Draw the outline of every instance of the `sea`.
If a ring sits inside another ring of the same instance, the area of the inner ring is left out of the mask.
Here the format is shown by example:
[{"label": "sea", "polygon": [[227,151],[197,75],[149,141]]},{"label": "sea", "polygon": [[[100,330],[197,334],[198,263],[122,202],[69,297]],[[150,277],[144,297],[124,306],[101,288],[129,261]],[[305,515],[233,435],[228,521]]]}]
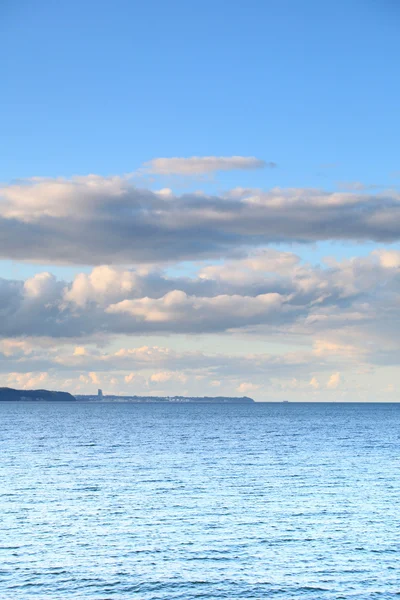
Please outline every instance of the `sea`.
[{"label": "sea", "polygon": [[313,403],[265,403],[234,405],[31,402],[0,402],[0,599],[88,599],[190,600],[251,599],[397,599],[400,595],[400,404]]}]

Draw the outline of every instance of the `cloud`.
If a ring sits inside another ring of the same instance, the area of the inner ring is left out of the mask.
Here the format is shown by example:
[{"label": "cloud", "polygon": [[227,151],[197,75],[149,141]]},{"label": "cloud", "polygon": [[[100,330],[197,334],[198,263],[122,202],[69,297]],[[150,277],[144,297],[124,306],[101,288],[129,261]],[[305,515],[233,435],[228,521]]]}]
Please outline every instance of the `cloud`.
[{"label": "cloud", "polygon": [[[397,346],[400,333],[398,325],[398,309],[400,298],[400,281],[399,276],[400,252],[392,250],[373,252],[368,257],[338,262],[331,261],[323,268],[303,264],[294,254],[267,250],[252,253],[246,257],[203,268],[191,277],[169,276],[160,269],[126,269],[104,266],[96,267],[89,273],[79,273],[71,283],[59,280],[50,273],[40,273],[24,281],[0,280],[0,337],[11,339],[23,336],[47,338],[70,338],[78,348],[77,353],[83,353],[82,342],[96,337],[104,339],[123,334],[193,334],[240,331],[271,334],[313,335],[315,357],[357,361],[370,352],[370,344],[374,345],[376,354],[392,353]],[[23,347],[16,347],[17,352],[23,352]],[[4,352],[14,351],[11,345]]]},{"label": "cloud", "polygon": [[127,177],[102,177],[93,175],[68,179],[37,179],[3,186],[0,191],[0,258],[52,263],[92,265],[113,264],[165,263],[169,261],[194,260],[228,255],[241,247],[253,247],[282,242],[314,242],[320,240],[340,240],[393,242],[400,239],[400,195],[394,191],[378,194],[333,192],[311,189],[288,189],[274,188],[266,192],[247,190],[241,197],[212,196],[203,193],[176,195],[155,192],[134,187]]},{"label": "cloud", "polygon": [[[384,400],[395,398],[400,350],[400,326],[398,316],[400,301],[400,251],[390,248],[376,250],[364,257],[337,261],[329,259],[320,267],[304,263],[294,253],[262,248],[212,265],[202,266],[189,276],[177,276],[175,271],[141,266],[135,269],[101,266],[77,275],[71,282],[61,281],[47,270],[25,280],[0,279],[0,378],[2,384],[17,387],[50,387],[78,392],[102,389],[123,393],[179,393],[184,389],[195,395],[248,395],[261,399],[326,399],[326,394],[341,398],[350,389],[348,399],[379,398],[389,380],[395,387],[385,392]],[[225,333],[222,346],[235,348],[236,354],[215,353],[215,337],[200,334]],[[130,348],[128,335],[145,336],[149,344]],[[247,352],[254,342],[259,347],[276,347],[276,353]],[[202,350],[178,351],[188,344],[187,335],[192,336],[189,344]],[[175,349],[165,347],[174,334],[186,334],[174,340]]]},{"label": "cloud", "polygon": [[45,372],[41,373],[34,373],[30,372],[24,373],[12,372],[7,375],[7,386],[11,387],[15,387],[17,389],[32,389],[44,386],[48,379],[48,373]]},{"label": "cloud", "polygon": [[135,373],[131,372],[132,373],[127,374],[124,378],[125,383],[132,383],[135,379]]},{"label": "cloud", "polygon": [[31,355],[33,353],[33,349],[32,345],[25,340],[9,339],[4,339],[0,341],[0,352],[6,357],[23,357]]},{"label": "cloud", "polygon": [[250,382],[241,382],[237,388],[237,391],[244,394],[253,392],[259,389],[261,387],[260,386]]},{"label": "cloud", "polygon": [[360,348],[356,346],[349,344],[337,343],[331,340],[326,340],[316,339],[314,342],[314,347],[313,351],[316,356],[339,356],[347,358],[349,360],[353,359],[357,359],[365,355],[367,351],[366,348]]},{"label": "cloud", "polygon": [[332,374],[329,379],[327,384],[327,388],[330,389],[334,389],[338,388],[339,384],[340,384],[341,376],[339,372],[335,372],[337,373]]},{"label": "cloud", "polygon": [[[185,385],[195,394],[215,395],[215,387],[219,394],[236,395],[237,393],[250,395],[259,390],[261,395],[263,386],[272,384],[272,378],[280,377],[287,378],[295,373],[300,377],[311,369],[326,369],[327,365],[316,359],[311,353],[298,355],[292,353],[276,356],[269,354],[219,354],[196,351],[177,351],[170,348],[154,346],[101,350],[89,344],[84,353],[78,352],[72,343],[59,346],[45,344],[41,345],[32,339],[24,341],[33,352],[22,355],[15,346],[14,355],[0,356],[0,383],[7,383],[11,371],[13,384],[28,385],[39,384],[41,376],[46,373],[46,385],[68,389],[73,392],[85,389],[89,392],[96,391],[99,386],[111,391],[118,388],[121,393],[160,393],[160,385],[163,392],[173,395]],[[0,343],[0,350],[7,345],[8,339]]]},{"label": "cloud", "polygon": [[[16,387],[46,387],[52,389],[65,389],[75,393],[96,393],[99,386],[107,393],[168,394],[184,393],[182,385],[189,395],[249,395],[258,399],[309,399],[311,386],[313,400],[326,400],[326,389],[340,389],[340,396],[350,390],[348,399],[360,398],[361,389],[367,390],[375,401],[389,380],[397,383],[397,371],[395,366],[391,371],[386,368],[382,377],[373,378],[374,371],[366,363],[352,364],[338,356],[315,356],[311,347],[281,354],[235,352],[234,354],[181,350],[157,346],[125,347],[115,350],[114,344],[100,348],[90,343],[85,348],[85,354],[76,353],[74,343],[57,345],[48,341],[25,338],[23,351],[11,340],[0,341],[0,385],[10,385]],[[346,379],[346,385],[340,385],[339,373],[344,370],[351,374]],[[13,353],[6,356],[1,351],[14,345]],[[390,392],[395,400],[395,389],[385,392],[385,400]]]},{"label": "cloud", "polygon": [[396,250],[388,250],[382,249],[373,251],[373,254],[377,256],[380,263],[382,267],[389,269],[396,269],[400,268],[400,252]]},{"label": "cloud", "polygon": [[143,298],[132,300],[125,300],[116,304],[112,304],[105,310],[108,314],[130,318],[137,323],[146,323],[156,327],[160,330],[176,331],[185,324],[190,325],[191,331],[217,331],[267,321],[280,310],[283,300],[280,295],[275,293],[259,295],[255,297],[234,295],[221,295],[210,298],[194,296],[188,296],[184,291],[174,290],[160,298]]},{"label": "cloud", "polygon": [[100,385],[100,382],[98,374],[95,372],[89,372],[89,377],[92,383],[93,384]]},{"label": "cloud", "polygon": [[159,372],[151,374],[150,381],[153,383],[163,383],[171,381],[182,383],[186,383],[187,377],[183,373],[175,372],[167,372]]},{"label": "cloud", "polygon": [[[28,364],[30,371],[51,371],[55,369],[63,371],[83,371],[88,374],[103,372],[124,373],[127,382],[133,380],[140,371],[152,372],[151,381],[166,381],[174,378],[176,373],[189,372],[198,375],[208,372],[213,374],[213,382],[223,377],[238,375],[243,369],[246,373],[265,377],[266,374],[292,372],[303,368],[307,365],[313,365],[314,369],[329,368],[324,360],[316,360],[312,353],[289,353],[277,356],[272,354],[246,354],[236,355],[208,353],[200,351],[178,351],[167,347],[153,346],[144,346],[128,348],[101,350],[91,345],[86,348],[84,354],[76,353],[73,344],[65,344],[57,347],[48,345],[41,346],[31,338],[32,353],[24,355],[16,351],[13,355],[0,355],[0,367],[5,371],[26,371]],[[0,350],[9,341],[5,339],[0,345]]]},{"label": "cloud", "polygon": [[205,157],[197,157],[181,158],[177,157],[171,158],[156,158],[144,164],[144,170],[152,174],[161,175],[183,175],[187,176],[208,174],[217,171],[244,170],[250,170],[263,168],[267,167],[272,168],[276,167],[276,164],[272,162],[267,163],[263,160],[252,157],[235,156],[227,157],[207,156]]},{"label": "cloud", "polygon": [[364,191],[378,189],[385,186],[374,184],[365,184],[361,182],[357,181],[349,181],[347,182],[338,182],[337,187],[342,190],[345,190],[357,192],[362,192]]},{"label": "cloud", "polygon": [[99,304],[109,303],[113,298],[117,299],[127,294],[129,295],[133,290],[138,291],[141,285],[140,276],[132,271],[124,270],[118,270],[108,266],[101,266],[94,269],[90,274],[82,273],[76,276],[71,287],[66,290],[64,297],[67,302],[74,303],[76,306],[83,307],[94,301]]},{"label": "cloud", "polygon": [[80,346],[76,346],[78,347],[75,347],[73,355],[76,356],[84,356],[86,355],[86,351],[84,347]]},{"label": "cloud", "polygon": [[[160,268],[144,267],[133,269],[99,266],[86,273],[79,273],[72,282],[61,281],[49,272],[40,273],[24,281],[0,279],[0,377],[3,385],[9,384],[8,373],[31,373],[27,381],[13,378],[14,386],[24,385],[38,374],[47,373],[46,387],[89,392],[100,387],[110,391],[175,394],[183,388],[193,394],[215,395],[217,381],[219,395],[246,394],[241,384],[260,386],[247,394],[259,399],[309,399],[324,399],[328,388],[341,394],[351,388],[354,392],[348,399],[381,393],[387,380],[396,382],[400,353],[400,329],[398,315],[400,300],[400,252],[393,249],[380,249],[365,257],[341,261],[329,260],[321,268],[302,262],[295,254],[264,248],[238,258],[203,267],[190,276],[178,276]],[[244,354],[215,354],[215,333],[224,333],[222,346],[235,348]],[[128,335],[145,337],[154,343],[133,348],[123,346]],[[260,343],[277,348],[277,354],[245,352],[254,341],[258,348]],[[175,350],[155,345],[154,335],[165,336],[164,346],[176,334]],[[371,392],[372,373],[380,371],[383,364],[388,373]],[[180,334],[185,334],[184,346],[188,343],[204,351],[177,352],[183,338]],[[366,389],[356,389],[353,377]],[[340,384],[339,372],[345,379],[345,385]]]}]

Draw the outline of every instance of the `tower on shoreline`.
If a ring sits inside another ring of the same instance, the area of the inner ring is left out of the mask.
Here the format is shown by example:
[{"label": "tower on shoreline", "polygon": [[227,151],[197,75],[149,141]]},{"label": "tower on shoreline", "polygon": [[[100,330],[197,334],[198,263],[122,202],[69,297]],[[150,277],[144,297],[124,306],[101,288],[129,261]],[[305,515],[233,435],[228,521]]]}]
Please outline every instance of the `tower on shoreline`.
[{"label": "tower on shoreline", "polygon": [[103,393],[101,389],[98,389],[98,395],[97,393],[98,399],[99,400],[103,400]]}]

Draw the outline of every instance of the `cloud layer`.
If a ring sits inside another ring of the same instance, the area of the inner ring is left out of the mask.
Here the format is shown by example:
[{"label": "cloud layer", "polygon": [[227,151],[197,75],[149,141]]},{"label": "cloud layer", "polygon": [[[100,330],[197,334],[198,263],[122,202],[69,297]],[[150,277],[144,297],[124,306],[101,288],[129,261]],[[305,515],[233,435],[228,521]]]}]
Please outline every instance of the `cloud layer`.
[{"label": "cloud layer", "polygon": [[0,383],[25,388],[43,386],[67,389],[74,393],[94,393],[98,386],[104,387],[108,393],[187,395],[257,395],[261,399],[271,399],[271,393],[276,397],[294,392],[309,400],[311,393],[315,399],[323,399],[325,395],[340,388],[342,381],[340,372],[336,370],[350,364],[355,370],[360,368],[354,355],[351,359],[339,352],[333,353],[332,343],[328,354],[321,350],[325,343],[320,339],[319,348],[277,355],[265,353],[241,354],[206,353],[202,351],[177,351],[167,347],[153,346],[125,347],[108,351],[91,345],[77,346],[66,344],[57,347],[48,339],[36,340],[27,338],[23,340],[3,339],[0,343]]},{"label": "cloud layer", "polygon": [[[339,394],[345,389],[364,394],[355,379],[366,381],[371,370],[398,368],[400,353],[400,252],[391,249],[372,252],[368,257],[337,262],[331,261],[321,267],[305,264],[293,253],[264,249],[242,258],[204,267],[191,277],[172,276],[161,270],[149,268],[125,269],[108,266],[95,267],[90,273],[80,273],[70,282],[61,281],[46,271],[24,281],[0,280],[0,379],[3,384],[29,386],[35,383],[77,391],[90,391],[99,386],[117,392],[133,390],[139,393],[170,393],[247,394],[262,399],[273,390],[274,398],[287,397],[326,399],[326,394]],[[163,336],[166,341],[170,334],[192,334],[192,350],[176,350],[151,344],[134,348],[120,344],[131,336]],[[200,338],[217,333],[230,340],[237,353],[232,354],[194,349]],[[244,353],[240,349],[244,339],[266,341],[286,347],[285,352],[265,353]],[[386,385],[393,397],[396,388],[390,380]]]},{"label": "cloud layer", "polygon": [[[373,252],[368,257],[331,263],[321,268],[302,263],[293,253],[263,250],[244,258],[202,268],[194,277],[173,277],[160,270],[145,269],[129,270],[104,266],[94,268],[91,273],[80,273],[70,282],[59,281],[49,273],[41,273],[25,281],[0,280],[0,336],[5,338],[29,336],[78,339],[127,334],[195,334],[240,331],[257,333],[261,331],[266,335],[335,333],[336,337],[342,332],[344,341],[349,335],[354,341],[359,335],[365,348],[369,338],[373,344],[379,335],[384,337],[386,351],[392,343],[397,347],[399,332],[398,312],[400,303],[400,252],[391,250]],[[380,349],[375,355],[383,356]]]},{"label": "cloud layer", "polygon": [[259,246],[279,242],[314,242],[320,240],[342,240],[392,242],[400,239],[400,195],[396,192],[383,194],[335,193],[312,189],[273,189],[267,192],[237,189],[222,196],[210,196],[200,193],[176,196],[163,190],[159,193],[134,187],[127,178],[89,176],[67,179],[37,179],[5,186],[0,190],[0,258],[46,262],[84,265],[148,263],[218,257],[229,254],[239,247]]},{"label": "cloud layer", "polygon": [[[269,246],[281,242],[311,242],[331,240],[393,242],[400,239],[400,195],[395,191],[376,194],[357,183],[338,193],[312,189],[255,189],[235,188],[217,196],[200,192],[178,195],[166,188],[156,191],[134,187],[131,177],[101,177],[95,175],[65,179],[34,179],[3,186],[0,193],[0,258],[91,266],[91,271],[78,273],[72,281],[65,281],[46,271],[24,280],[0,279],[0,384],[28,387],[41,386],[62,388],[75,392],[101,387],[111,392],[215,394],[250,394],[262,399],[272,390],[276,397],[325,398],[324,394],[340,395],[348,390],[361,395],[371,372],[389,373],[398,366],[400,353],[400,252],[391,248],[376,250],[365,257],[310,265],[291,252],[280,252]],[[272,167],[252,157],[193,157],[189,159],[155,159],[145,167],[155,175],[202,175],[219,170]],[[191,276],[178,276],[180,260],[217,259],[191,265]],[[242,342],[249,348],[260,341],[276,351],[252,353],[241,351]],[[394,397],[397,382],[387,378],[379,389]],[[144,346],[132,347],[128,337],[146,339]],[[220,341],[225,350],[215,354],[212,339]],[[175,349],[166,346],[171,339],[177,340]]]}]

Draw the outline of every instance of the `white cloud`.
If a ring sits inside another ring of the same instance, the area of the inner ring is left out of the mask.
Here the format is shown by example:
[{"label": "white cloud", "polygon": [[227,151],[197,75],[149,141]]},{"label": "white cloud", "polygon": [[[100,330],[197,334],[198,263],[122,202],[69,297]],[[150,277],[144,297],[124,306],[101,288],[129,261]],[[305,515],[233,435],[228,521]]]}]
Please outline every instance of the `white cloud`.
[{"label": "white cloud", "polygon": [[34,343],[25,340],[9,339],[5,339],[0,341],[0,351],[4,356],[9,357],[15,357],[28,356],[33,353]]},{"label": "white cloud", "polygon": [[358,359],[363,357],[367,351],[366,347],[362,348],[349,344],[337,343],[332,340],[315,339],[313,346],[314,346],[313,351],[316,356],[332,357],[343,357],[347,359]]},{"label": "white cloud", "polygon": [[327,383],[327,388],[331,389],[335,389],[338,388],[341,380],[341,376],[339,372],[336,372],[331,375]]},{"label": "white cloud", "polygon": [[255,391],[259,389],[260,387],[259,385],[249,382],[241,382],[237,387],[237,392],[245,394],[250,393]]},{"label": "white cloud", "polygon": [[201,175],[218,171],[257,169],[265,167],[276,167],[275,163],[267,163],[263,160],[252,157],[235,156],[225,157],[210,156],[200,157],[196,156],[185,158],[181,157],[165,158],[156,158],[144,164],[144,170],[150,173],[160,175]]},{"label": "white cloud", "polygon": [[44,372],[40,373],[34,373],[30,372],[24,373],[13,372],[8,374],[7,381],[7,385],[11,387],[15,387],[17,389],[31,389],[44,386],[48,378],[48,373]]},{"label": "white cloud", "polygon": [[49,299],[54,295],[55,289],[55,277],[51,274],[47,272],[42,272],[26,280],[24,284],[24,293],[26,298],[35,299],[43,299],[44,296]]},{"label": "white cloud", "polygon": [[199,273],[200,279],[217,281],[222,282],[227,282],[234,285],[248,286],[258,282],[267,274],[288,275],[293,272],[293,268],[297,266],[300,262],[299,257],[292,253],[288,252],[283,252],[272,249],[266,249],[252,253],[247,259],[227,261],[225,263],[217,265],[212,265],[202,268]]},{"label": "white cloud", "polygon": [[382,267],[389,269],[400,269],[400,251],[394,250],[380,249],[382,250],[377,250],[372,253],[377,256],[380,263]]},{"label": "white cloud", "polygon": [[115,315],[120,314],[128,316],[136,321],[159,325],[162,329],[166,325],[175,329],[189,322],[194,329],[199,328],[205,330],[222,328],[239,327],[254,322],[267,321],[269,316],[279,311],[282,305],[283,299],[279,293],[263,294],[253,297],[234,295],[221,295],[210,297],[189,296],[181,290],[174,290],[159,298],[151,298],[147,297],[133,300],[125,300],[116,304],[111,304],[105,312]]},{"label": "white cloud", "polygon": [[130,373],[124,377],[125,384],[126,383],[132,383],[135,379],[135,373],[132,372]]},{"label": "white cloud", "polygon": [[139,276],[132,271],[117,269],[105,265],[94,268],[90,274],[82,273],[76,276],[71,287],[65,289],[64,297],[67,302],[71,302],[80,307],[84,307],[90,302],[94,301],[98,304],[106,303],[124,297],[134,289],[140,287],[140,281]]},{"label": "white cloud", "polygon": [[182,383],[186,383],[187,377],[183,373],[175,372],[169,372],[163,371],[165,372],[161,372],[153,373],[150,378],[150,381],[154,383],[163,383],[173,381]]},{"label": "white cloud", "polygon": [[99,385],[100,383],[99,377],[97,373],[95,372],[89,372],[89,374],[88,374],[90,379],[93,384]]},{"label": "white cloud", "polygon": [[163,188],[159,190],[158,189],[156,193],[161,196],[166,198],[173,197],[173,193],[171,189],[169,188]]},{"label": "white cloud", "polygon": [[87,353],[85,349],[85,347],[81,346],[76,346],[73,353],[73,356],[85,356]]}]

